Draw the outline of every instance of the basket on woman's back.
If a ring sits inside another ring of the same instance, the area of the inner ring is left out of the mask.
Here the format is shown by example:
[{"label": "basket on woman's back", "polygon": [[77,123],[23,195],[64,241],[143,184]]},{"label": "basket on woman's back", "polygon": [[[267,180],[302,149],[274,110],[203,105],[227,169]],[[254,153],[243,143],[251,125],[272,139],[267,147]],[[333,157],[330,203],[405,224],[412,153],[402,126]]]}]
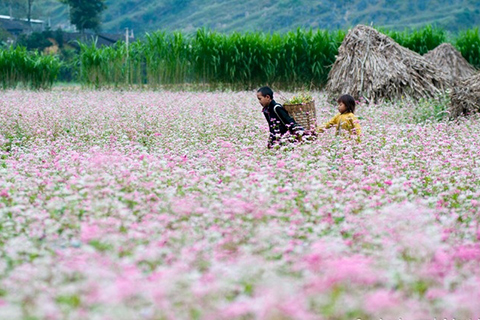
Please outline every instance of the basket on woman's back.
[{"label": "basket on woman's back", "polygon": [[311,96],[307,95],[301,95],[297,97],[294,96],[291,100],[284,102],[283,106],[291,117],[293,117],[296,123],[300,124],[305,130],[310,132],[314,132],[316,124],[316,114],[315,103]]}]

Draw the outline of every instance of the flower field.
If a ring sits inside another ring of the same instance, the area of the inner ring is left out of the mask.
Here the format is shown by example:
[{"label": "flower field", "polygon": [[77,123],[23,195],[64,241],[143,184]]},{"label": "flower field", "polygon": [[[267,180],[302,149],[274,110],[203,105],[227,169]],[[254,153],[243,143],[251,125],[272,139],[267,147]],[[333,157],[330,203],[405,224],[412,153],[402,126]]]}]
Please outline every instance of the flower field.
[{"label": "flower field", "polygon": [[[0,100],[0,319],[400,319],[471,319],[480,317],[480,118],[476,116],[455,122],[419,120],[419,109],[431,106],[405,103],[356,106],[364,134],[361,143],[336,138],[332,128],[312,143],[272,150],[266,148],[268,129],[254,92],[177,92],[93,91],[57,89],[50,92],[4,91]],[[319,121],[327,121],[336,111],[320,91],[315,93]]]}]

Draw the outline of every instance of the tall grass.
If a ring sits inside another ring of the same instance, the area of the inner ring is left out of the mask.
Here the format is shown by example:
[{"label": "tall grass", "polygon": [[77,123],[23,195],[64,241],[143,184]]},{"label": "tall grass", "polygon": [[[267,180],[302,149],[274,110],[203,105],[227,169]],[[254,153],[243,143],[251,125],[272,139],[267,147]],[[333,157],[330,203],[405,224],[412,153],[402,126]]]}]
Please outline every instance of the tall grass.
[{"label": "tall grass", "polygon": [[458,49],[462,54],[463,57],[471,64],[478,69],[480,69],[480,41],[479,28],[477,28],[466,30],[460,33],[456,40],[455,44]]},{"label": "tall grass", "polygon": [[2,89],[14,88],[21,84],[26,88],[35,89],[46,89],[51,88],[60,70],[61,63],[59,59],[50,55],[43,55],[35,51],[29,51],[24,47],[19,46],[17,47],[9,47],[5,49],[0,49],[0,79]]}]

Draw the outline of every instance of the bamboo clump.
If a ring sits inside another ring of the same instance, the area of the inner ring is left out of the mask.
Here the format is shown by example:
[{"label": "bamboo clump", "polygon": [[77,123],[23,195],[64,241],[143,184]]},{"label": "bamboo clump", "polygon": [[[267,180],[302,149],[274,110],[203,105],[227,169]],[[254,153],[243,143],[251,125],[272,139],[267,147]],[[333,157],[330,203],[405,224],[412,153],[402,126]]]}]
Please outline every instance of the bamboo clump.
[{"label": "bamboo clump", "polygon": [[417,100],[421,98],[433,97],[449,87],[449,82],[439,71],[435,65],[417,53],[403,47],[387,36],[368,26],[358,25],[347,34],[339,49],[337,58],[329,74],[329,78],[326,89],[330,96],[336,97],[342,94],[349,94],[357,98],[363,97],[370,101],[391,100],[410,98]]}]

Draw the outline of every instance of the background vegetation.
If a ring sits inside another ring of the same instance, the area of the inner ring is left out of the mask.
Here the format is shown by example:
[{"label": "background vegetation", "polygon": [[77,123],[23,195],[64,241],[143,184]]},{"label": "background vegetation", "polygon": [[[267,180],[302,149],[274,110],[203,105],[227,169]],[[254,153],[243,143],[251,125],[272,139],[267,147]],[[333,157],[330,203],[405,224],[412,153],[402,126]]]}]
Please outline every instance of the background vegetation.
[{"label": "background vegetation", "polygon": [[0,84],[3,89],[14,88],[19,84],[31,89],[43,89],[50,88],[55,80],[59,72],[61,63],[58,58],[51,55],[43,55],[38,53],[38,51],[29,51],[24,47],[19,46],[15,48],[11,47],[0,50]]},{"label": "background vegetation", "polygon": [[[96,88],[107,87],[146,86],[152,88],[168,85],[198,85],[211,88],[249,89],[266,84],[285,89],[306,88],[320,88],[326,83],[328,75],[346,31],[298,30],[285,33],[235,32],[228,34],[200,28],[195,34],[159,31],[147,34],[143,40],[137,40],[128,46],[123,42],[118,42],[115,46],[98,48],[94,43],[79,43],[78,52],[58,45],[59,49],[55,58],[37,53],[27,53],[26,49],[18,48],[9,48],[3,51],[0,60],[2,67],[1,72],[6,74],[3,87],[8,88],[20,83],[36,88],[49,86],[58,74],[60,81],[74,81]],[[457,47],[465,58],[477,68],[480,68],[480,37],[478,28],[463,31],[452,37],[443,29],[427,26],[413,31],[395,31],[381,29],[400,44],[421,54],[428,52],[444,42],[450,41]],[[43,50],[46,41],[60,41],[62,36],[60,31],[33,34],[20,42],[29,49]],[[31,68],[28,63],[21,64],[22,58],[12,58],[13,52],[18,57],[27,57],[25,61],[39,60],[36,69]],[[41,72],[45,83],[31,80],[40,77],[28,75],[33,70]]]}]

